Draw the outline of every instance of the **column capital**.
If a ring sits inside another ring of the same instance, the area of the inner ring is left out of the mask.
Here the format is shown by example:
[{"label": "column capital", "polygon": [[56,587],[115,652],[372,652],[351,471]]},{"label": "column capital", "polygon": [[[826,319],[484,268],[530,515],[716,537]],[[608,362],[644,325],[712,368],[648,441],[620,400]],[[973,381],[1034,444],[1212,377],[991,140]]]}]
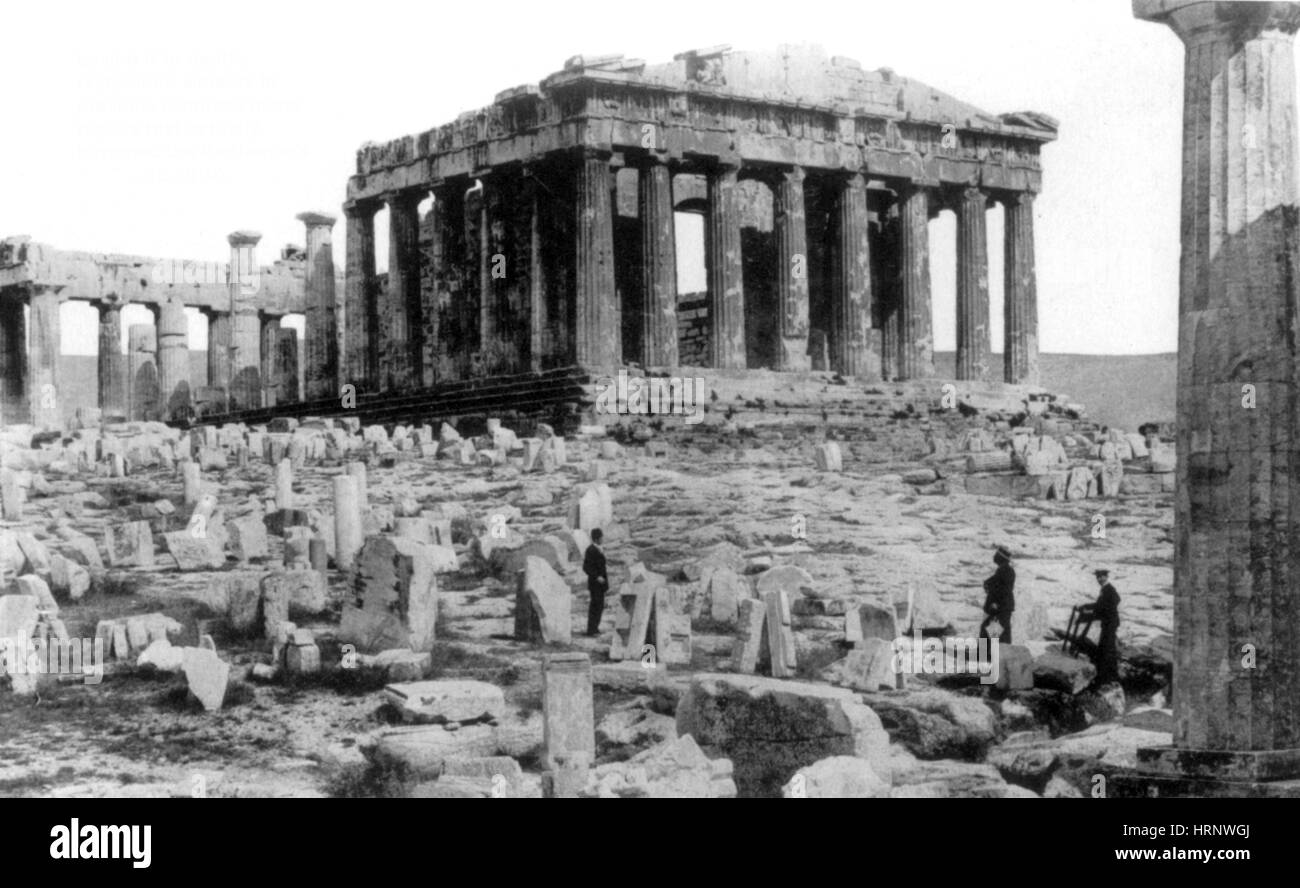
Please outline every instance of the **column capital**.
[{"label": "column capital", "polygon": [[1008,208],[1032,204],[1035,197],[1035,193],[1030,191],[1005,191],[1003,192],[997,192],[992,195],[993,199]]},{"label": "column capital", "polygon": [[256,246],[260,241],[263,235],[259,232],[250,230],[238,230],[227,235],[228,244],[233,247],[238,246]]},{"label": "column capital", "polygon": [[1277,31],[1293,36],[1300,27],[1300,2],[1207,2],[1203,0],[1133,0],[1132,6],[1133,14],[1137,19],[1167,24],[1188,45],[1228,38],[1238,41],[1254,39],[1266,31]]},{"label": "column capital", "polygon": [[318,211],[308,211],[297,214],[296,219],[302,222],[309,228],[321,227],[328,228],[332,228],[337,221],[337,216],[329,213]]}]

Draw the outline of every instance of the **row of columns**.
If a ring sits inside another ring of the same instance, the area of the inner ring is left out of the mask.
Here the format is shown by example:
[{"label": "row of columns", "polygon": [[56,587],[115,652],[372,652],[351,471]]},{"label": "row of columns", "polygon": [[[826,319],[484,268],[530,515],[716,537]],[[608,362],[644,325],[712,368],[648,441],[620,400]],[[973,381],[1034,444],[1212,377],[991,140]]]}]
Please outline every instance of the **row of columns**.
[{"label": "row of columns", "polygon": [[[655,155],[628,158],[638,171],[641,303],[637,319],[620,316],[612,202],[613,174],[609,155],[586,150],[576,159],[571,178],[573,288],[572,361],[585,367],[610,368],[630,359],[646,366],[674,366],[678,359],[672,169]],[[857,377],[927,378],[934,375],[928,223],[938,204],[934,188],[906,183],[898,188],[896,304],[878,324],[873,291],[868,196],[864,174],[840,176],[835,196],[829,349],[834,370]],[[434,383],[438,352],[437,305],[422,297],[419,202],[429,190],[389,195],[389,264],[384,313],[375,290],[374,219],[379,203],[369,202],[347,207],[346,346],[351,377],[376,381],[380,391]],[[706,261],[710,302],[710,364],[723,369],[744,369],[747,358],[738,166],[721,164],[707,171]],[[773,190],[776,251],[776,369],[792,371],[809,369],[810,300],[804,170],[794,167],[743,170],[765,180]],[[987,379],[991,375],[986,210],[992,198],[983,188],[967,187],[957,195],[958,239],[957,379]],[[1024,192],[996,197],[1005,204],[1005,336],[1003,378],[1010,383],[1038,382],[1032,194]],[[490,273],[495,221],[504,200],[486,175],[477,224],[479,277],[478,342],[457,346],[488,350],[497,335],[497,304]],[[532,364],[537,370],[545,318],[536,187],[520,195],[530,206],[531,239],[526,265],[530,280]],[[638,354],[624,355],[620,321],[640,324]],[[444,212],[446,186],[435,187],[434,214]]]}]

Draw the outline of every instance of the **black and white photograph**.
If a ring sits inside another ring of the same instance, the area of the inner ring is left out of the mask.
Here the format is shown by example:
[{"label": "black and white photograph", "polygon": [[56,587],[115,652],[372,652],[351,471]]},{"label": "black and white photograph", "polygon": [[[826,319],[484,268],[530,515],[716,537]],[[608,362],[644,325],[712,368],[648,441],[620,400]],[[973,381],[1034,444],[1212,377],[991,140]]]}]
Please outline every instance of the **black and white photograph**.
[{"label": "black and white photograph", "polygon": [[[22,853],[51,863],[113,859],[147,870],[174,799],[872,799],[864,817],[922,818],[929,799],[1074,799],[1062,822],[1020,809],[1007,822],[1032,843],[1087,842],[1091,861],[1249,862],[1255,837],[1244,799],[1300,798],[1300,237],[1296,44],[1300,3],[1214,0],[949,0],[610,6],[596,2],[162,4],[25,3],[5,10],[0,195],[0,798],[57,800],[49,833]],[[986,807],[961,813],[994,849],[999,822]],[[317,805],[299,817],[329,823],[339,806]],[[89,799],[131,802],[117,821]]]}]

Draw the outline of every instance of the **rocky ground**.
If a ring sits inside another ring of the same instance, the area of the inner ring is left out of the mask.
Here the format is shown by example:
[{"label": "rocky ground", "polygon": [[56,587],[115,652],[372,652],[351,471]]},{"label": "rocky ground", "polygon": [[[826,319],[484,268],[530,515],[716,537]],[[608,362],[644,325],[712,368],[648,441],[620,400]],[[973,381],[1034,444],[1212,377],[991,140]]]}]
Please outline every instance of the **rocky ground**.
[{"label": "rocky ground", "polygon": [[[45,677],[30,694],[0,686],[0,794],[15,796],[294,796],[542,794],[542,653],[589,652],[595,667],[596,760],[583,792],[594,796],[645,794],[1074,795],[1088,792],[1094,763],[1131,764],[1134,748],[1168,742],[1169,718],[1161,693],[1172,628],[1172,494],[1160,493],[1071,501],[969,495],[958,484],[909,483],[919,466],[957,475],[961,457],[935,458],[918,423],[901,420],[870,429],[833,429],[843,454],[842,471],[818,471],[815,450],[826,432],[721,421],[661,429],[662,456],[631,437],[614,447],[606,437],[569,436],[565,464],[527,473],[507,446],[504,462],[488,466],[386,443],[347,456],[368,461],[369,532],[380,533],[414,504],[449,519],[458,565],[437,575],[437,641],[416,674],[393,674],[368,659],[349,669],[338,627],[356,578],[330,566],[326,609],[295,622],[313,632],[323,669],[270,674],[271,640],[230,626],[226,573],[281,568],[285,541],[272,531],[265,556],[215,569],[180,570],[160,542],[154,567],[88,567],[92,587],[75,600],[53,582],[59,617],[72,637],[93,638],[101,621],[161,611],[180,623],[171,643],[194,646],[207,633],[232,671],[220,710],[208,711],[189,693],[184,674],[113,658],[101,684]],[[1093,567],[1108,567],[1121,596],[1126,693],[1064,690],[1047,675],[1035,675],[1034,688],[1001,693],[960,677],[910,676],[907,691],[831,686],[836,662],[851,654],[841,618],[794,609],[795,674],[785,681],[734,673],[735,626],[712,618],[704,566],[725,560],[750,584],[773,566],[796,565],[812,577],[804,596],[893,609],[909,595],[934,602],[957,636],[975,636],[995,544],[1014,550],[1018,594],[1045,606],[1050,626],[1064,627],[1071,607],[1096,597]],[[612,594],[599,638],[584,638],[587,598],[578,558],[559,561],[572,593],[570,641],[539,644],[515,639],[516,580],[480,557],[493,510],[503,510],[518,540],[567,536],[571,506],[581,485],[599,477],[612,491],[614,524],[606,529],[612,588],[617,590],[638,562],[666,580],[682,610],[693,615],[690,663],[652,669],[608,660],[616,616]],[[4,522],[0,533],[27,533],[50,553],[66,552],[72,534],[90,536],[105,557],[104,529],[143,518],[156,534],[187,527],[181,470],[144,457],[128,461],[128,475],[112,478],[112,456],[93,474],[59,460],[11,456],[7,463],[28,487],[22,519]],[[475,680],[501,689],[491,716],[431,728],[407,725],[382,688],[396,678]],[[230,447],[227,467],[205,469],[226,520],[275,514],[274,467],[255,451],[242,467]],[[318,519],[333,512],[333,478],[344,471],[342,459],[308,458],[294,474],[295,507]],[[176,435],[139,426],[117,428],[122,441],[152,442]],[[10,557],[40,572],[26,544]],[[1105,515],[1105,538],[1094,533],[1098,513]]]}]

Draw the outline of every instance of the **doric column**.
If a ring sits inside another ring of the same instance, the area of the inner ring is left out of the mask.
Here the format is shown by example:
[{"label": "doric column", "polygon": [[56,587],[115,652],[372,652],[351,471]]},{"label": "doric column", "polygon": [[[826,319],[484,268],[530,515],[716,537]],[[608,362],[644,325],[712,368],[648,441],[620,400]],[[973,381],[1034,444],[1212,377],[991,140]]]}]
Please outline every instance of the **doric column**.
[{"label": "doric column", "polygon": [[774,231],[777,248],[778,344],[778,370],[809,370],[808,341],[809,314],[808,259],[803,168],[797,166],[780,172],[774,190]]},{"label": "doric column", "polygon": [[575,337],[576,363],[585,367],[611,368],[621,363],[621,337],[617,322],[610,173],[608,157],[598,152],[585,151],[578,164],[576,179],[576,286]]},{"label": "doric column", "polygon": [[278,401],[283,404],[295,403],[300,400],[299,371],[299,347],[297,331],[291,328],[277,328],[273,352],[275,357],[273,371]]},{"label": "doric column", "polygon": [[706,249],[708,280],[711,366],[722,369],[744,369],[747,362],[739,211],[736,188],[738,170],[733,166],[721,166],[710,170],[707,176],[708,202]]},{"label": "doric column", "polygon": [[207,356],[208,386],[225,390],[228,401],[229,392],[231,332],[231,316],[227,311],[205,310],[205,315],[208,321],[208,345]]},{"label": "doric column", "polygon": [[1033,193],[1019,192],[1003,200],[1004,210],[1004,378],[1005,382],[1038,385],[1039,377],[1036,285],[1033,219]]},{"label": "doric column", "polygon": [[987,196],[979,187],[963,188],[957,210],[957,327],[956,378],[960,380],[987,380],[989,375],[990,353],[988,273],[986,217]]},{"label": "doric column", "polygon": [[236,231],[227,236],[230,247],[229,287],[231,302],[231,380],[228,389],[232,411],[259,408],[262,403],[261,355],[261,325],[256,299],[260,286],[260,271],[256,263],[256,246],[262,234],[252,231]]},{"label": "doric column", "polygon": [[667,165],[651,157],[639,170],[639,205],[641,228],[643,297],[642,332],[642,353],[639,359],[643,366],[673,367],[678,364],[677,298],[674,218],[671,171]]},{"label": "doric column", "polygon": [[881,372],[880,357],[872,347],[872,299],[870,265],[869,220],[865,177],[854,173],[842,182],[836,206],[837,216],[832,303],[831,350],[834,369],[841,374],[867,380],[879,380]]},{"label": "doric column", "polygon": [[934,375],[928,232],[929,210],[929,193],[923,186],[905,186],[899,198],[899,239],[898,374],[901,379],[929,378]]},{"label": "doric column", "polygon": [[159,391],[156,359],[157,335],[153,324],[132,324],[128,329],[128,394],[130,419],[138,421],[159,419]]},{"label": "doric column", "polygon": [[171,419],[186,412],[191,404],[191,394],[189,374],[188,326],[183,303],[176,299],[170,299],[158,307],[156,337],[158,380],[160,399],[159,408],[164,419]]},{"label": "doric column", "polygon": [[345,302],[344,319],[346,350],[346,369],[342,383],[354,385],[358,391],[367,388],[376,377],[376,363],[373,345],[374,333],[372,322],[371,295],[375,273],[374,234],[374,206],[367,204],[345,206],[346,223]]},{"label": "doric column", "polygon": [[421,386],[431,389],[439,380],[438,366],[441,354],[440,294],[443,288],[443,278],[445,274],[445,247],[443,243],[444,217],[448,209],[446,199],[449,189],[441,184],[432,189],[434,198],[427,217],[427,226],[430,242],[429,252],[423,257],[430,265],[421,278],[430,283],[419,287],[421,325],[420,346]]},{"label": "doric column", "polygon": [[34,424],[39,427],[59,428],[62,420],[62,393],[59,367],[60,353],[59,288],[38,284],[32,286],[29,301],[29,358],[28,399]]},{"label": "doric column", "polygon": [[305,376],[306,400],[319,400],[339,397],[340,377],[335,276],[332,245],[332,229],[337,216],[319,212],[303,212],[296,217],[305,224],[306,263],[305,268],[305,345],[306,357]]},{"label": "doric column", "polygon": [[280,402],[279,386],[280,382],[277,372],[277,351],[281,329],[281,320],[279,316],[261,315],[260,320],[260,349],[261,359],[259,367],[263,394],[262,400],[263,406],[272,407]]},{"label": "doric column", "polygon": [[[1297,269],[1300,262],[1296,168],[1295,32],[1300,25],[1300,3],[1140,2],[1133,4],[1137,16],[1170,24],[1185,44],[1182,217],[1175,520],[1173,750],[1139,750],[1139,762],[1163,771],[1233,774],[1236,780],[1300,777],[1300,474],[1300,404]],[[1253,386],[1254,400],[1247,405],[1244,386]]]},{"label": "doric column", "polygon": [[497,289],[492,274],[493,239],[492,230],[493,218],[499,215],[500,205],[499,181],[493,177],[484,175],[478,179],[480,186],[477,221],[479,254],[478,258],[479,320],[479,351],[486,369],[494,365],[497,340]]},{"label": "doric column", "polygon": [[121,304],[117,302],[100,302],[96,304],[99,316],[98,359],[98,404],[105,419],[115,417],[126,418],[125,383],[125,361],[122,349]]},{"label": "doric column", "polygon": [[542,370],[549,355],[550,341],[548,330],[547,284],[543,256],[542,223],[541,214],[543,197],[539,182],[532,175],[527,180],[526,198],[530,205],[529,230],[529,289],[530,311],[530,359],[531,369],[536,372]]},{"label": "doric column", "polygon": [[7,424],[27,423],[30,419],[30,406],[27,401],[27,391],[28,365],[25,305],[22,291],[18,288],[12,288],[6,291],[0,291],[0,423]]},{"label": "doric column", "polygon": [[418,206],[421,196],[418,192],[400,192],[388,198],[390,232],[387,298],[379,313],[386,323],[381,323],[381,389],[391,391],[412,388],[421,377],[416,357],[420,354],[417,342],[420,323],[419,319],[420,261],[418,246]]}]

